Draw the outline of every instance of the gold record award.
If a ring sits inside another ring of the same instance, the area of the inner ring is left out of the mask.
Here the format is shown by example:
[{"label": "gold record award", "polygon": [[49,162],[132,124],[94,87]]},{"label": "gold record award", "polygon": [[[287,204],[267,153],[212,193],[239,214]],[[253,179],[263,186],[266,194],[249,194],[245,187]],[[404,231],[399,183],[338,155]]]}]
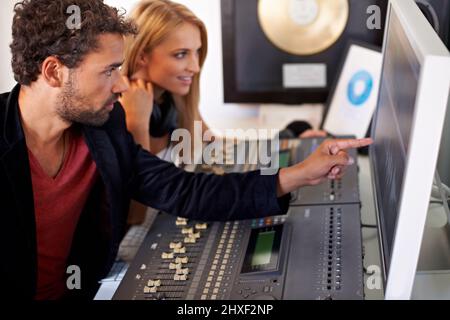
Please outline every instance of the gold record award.
[{"label": "gold record award", "polygon": [[325,50],[331,46],[337,41],[344,31],[349,17],[349,5],[348,0],[259,0],[258,7],[258,18],[263,31],[269,40],[277,47],[282,50],[291,54],[300,55],[311,55],[316,54]]}]

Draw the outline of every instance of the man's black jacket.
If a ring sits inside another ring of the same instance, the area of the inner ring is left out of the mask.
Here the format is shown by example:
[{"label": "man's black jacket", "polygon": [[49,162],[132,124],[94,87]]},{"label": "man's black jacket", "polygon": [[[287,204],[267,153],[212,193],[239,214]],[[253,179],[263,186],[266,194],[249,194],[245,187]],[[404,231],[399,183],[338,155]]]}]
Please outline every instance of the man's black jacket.
[{"label": "man's black jacket", "polygon": [[[105,276],[112,265],[125,230],[130,199],[134,199],[144,204],[175,215],[206,221],[244,219],[286,213],[288,205],[288,197],[276,198],[277,175],[265,177],[258,172],[221,176],[188,173],[150,154],[137,145],[126,129],[124,110],[117,103],[106,124],[101,127],[95,127],[80,125],[85,140],[101,176],[93,188],[80,218],[74,237],[68,265],[78,265],[81,270],[82,289],[75,292],[82,297],[92,297],[96,292],[98,280]],[[18,100],[20,86],[16,85],[12,92],[0,95],[0,265],[1,295],[17,298],[31,298],[35,295],[37,276],[37,253],[34,205],[30,169],[26,143],[19,115]]]}]

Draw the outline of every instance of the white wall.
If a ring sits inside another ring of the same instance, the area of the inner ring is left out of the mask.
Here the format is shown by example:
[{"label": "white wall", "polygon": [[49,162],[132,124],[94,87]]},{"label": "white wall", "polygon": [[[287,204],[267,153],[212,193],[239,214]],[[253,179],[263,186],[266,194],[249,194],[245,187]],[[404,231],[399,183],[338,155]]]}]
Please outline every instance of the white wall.
[{"label": "white wall", "polygon": [[11,27],[13,15],[13,7],[16,2],[15,0],[2,0],[0,14],[0,92],[6,92],[11,90],[15,83],[12,73],[11,66],[11,55],[9,46],[11,42],[12,37],[11,32]]},{"label": "white wall", "polygon": [[[221,27],[220,0],[176,0],[191,9],[205,23],[208,30],[209,46],[208,56],[203,70],[201,82],[201,101],[200,110],[205,120],[212,129],[221,130],[228,128],[269,128],[280,129],[292,120],[299,119],[304,119],[316,126],[320,123],[322,110],[321,106],[304,106],[300,108],[293,107],[271,106],[224,104],[223,91],[222,48]],[[18,0],[2,0],[2,9],[0,13],[0,91],[9,91],[14,84],[10,66],[11,57],[9,47],[11,40],[12,5]],[[139,0],[105,0],[107,4],[130,11]]]}]

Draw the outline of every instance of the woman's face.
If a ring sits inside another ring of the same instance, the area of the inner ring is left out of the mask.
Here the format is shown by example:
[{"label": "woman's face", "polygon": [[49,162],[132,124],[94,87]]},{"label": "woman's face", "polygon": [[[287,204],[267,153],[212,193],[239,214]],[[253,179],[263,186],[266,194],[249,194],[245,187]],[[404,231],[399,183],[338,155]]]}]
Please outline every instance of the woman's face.
[{"label": "woman's face", "polygon": [[184,96],[189,93],[193,78],[200,71],[199,60],[199,55],[202,43],[200,31],[198,27],[189,23],[185,23],[171,33],[167,39],[153,49],[147,57],[147,68],[148,78],[154,87],[156,100],[164,91],[168,91],[174,94]]}]

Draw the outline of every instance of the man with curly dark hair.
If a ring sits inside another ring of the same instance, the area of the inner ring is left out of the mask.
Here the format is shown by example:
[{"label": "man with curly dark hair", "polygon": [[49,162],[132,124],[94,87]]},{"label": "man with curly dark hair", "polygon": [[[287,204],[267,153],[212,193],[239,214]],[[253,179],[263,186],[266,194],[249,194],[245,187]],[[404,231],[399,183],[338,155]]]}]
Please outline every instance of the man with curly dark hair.
[{"label": "man with curly dark hair", "polygon": [[[0,250],[3,258],[0,266],[1,294],[16,298],[54,299],[75,297],[92,298],[98,288],[98,281],[107,274],[115,258],[120,241],[124,234],[130,198],[144,204],[176,215],[201,220],[220,220],[247,219],[285,213],[288,207],[288,193],[302,186],[316,184],[326,179],[339,177],[351,160],[343,149],[362,146],[371,142],[364,140],[327,141],[310,158],[293,167],[281,169],[275,176],[263,176],[259,171],[220,176],[189,173],[157,158],[136,145],[126,128],[124,113],[117,99],[128,87],[127,80],[120,75],[119,68],[123,61],[123,36],[136,33],[135,26],[116,11],[99,0],[26,0],[16,5],[13,23],[12,61],[14,74],[18,84],[11,92],[0,95],[0,209],[2,222],[0,226]],[[67,266],[76,265],[81,269],[81,288],[69,291],[66,285]],[[72,12],[80,12],[80,25],[68,23]]]}]

